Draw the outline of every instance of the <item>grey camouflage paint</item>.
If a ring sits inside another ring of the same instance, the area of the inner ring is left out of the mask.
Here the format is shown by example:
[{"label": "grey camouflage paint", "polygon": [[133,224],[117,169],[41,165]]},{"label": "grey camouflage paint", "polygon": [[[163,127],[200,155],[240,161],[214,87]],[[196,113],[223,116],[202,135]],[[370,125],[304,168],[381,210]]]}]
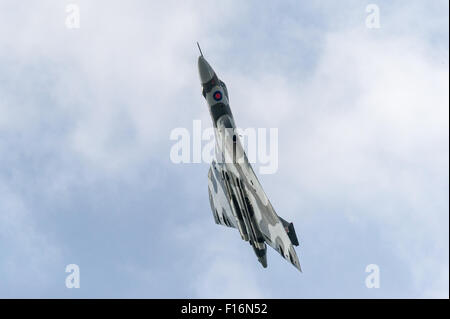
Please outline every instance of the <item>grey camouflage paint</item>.
[{"label": "grey camouflage paint", "polygon": [[[215,159],[211,164],[208,174],[208,184],[209,198],[215,222],[225,226],[238,229],[243,240],[249,241],[254,248],[258,258],[264,267],[267,266],[265,249],[267,244],[276,250],[288,261],[301,271],[300,262],[287,231],[280,220],[267,197],[248,160],[239,137],[235,129],[234,119],[231,114],[224,114],[219,117],[215,126]],[[221,80],[214,81],[215,72],[201,54],[198,61],[199,73],[204,91],[204,95],[210,109],[219,103],[228,104],[228,96],[225,85]],[[220,100],[215,96],[220,91]],[[235,205],[232,198],[235,197]],[[228,128],[230,122],[232,127]]]}]

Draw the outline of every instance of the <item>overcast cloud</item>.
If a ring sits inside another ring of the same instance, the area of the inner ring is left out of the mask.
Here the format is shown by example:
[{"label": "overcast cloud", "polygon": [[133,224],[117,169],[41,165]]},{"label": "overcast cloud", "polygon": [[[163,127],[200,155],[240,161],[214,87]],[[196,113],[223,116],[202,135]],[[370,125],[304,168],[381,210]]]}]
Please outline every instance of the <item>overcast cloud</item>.
[{"label": "overcast cloud", "polygon": [[[0,297],[51,297],[72,298],[95,297],[207,297],[334,298],[338,297],[385,298],[449,297],[449,100],[448,1],[379,1],[381,29],[368,29],[365,24],[367,1],[340,1],[226,2],[70,1],[1,1],[0,6]],[[198,53],[194,41],[200,41],[205,56],[228,87],[233,114],[239,127],[279,128],[278,172],[259,177],[278,215],[294,222],[301,244],[297,249],[303,270],[303,275],[272,251],[268,251],[268,269],[262,269],[249,245],[241,241],[237,232],[214,224],[207,197],[207,164],[173,164],[169,159],[171,130],[180,126],[192,130],[192,120],[201,118],[203,128],[211,126],[208,110],[201,94],[196,63]],[[65,288],[65,267],[69,264],[80,265],[81,289]],[[365,267],[370,264],[380,265],[381,285],[379,289],[367,289]],[[80,5],[80,29],[66,29],[67,3]]]}]

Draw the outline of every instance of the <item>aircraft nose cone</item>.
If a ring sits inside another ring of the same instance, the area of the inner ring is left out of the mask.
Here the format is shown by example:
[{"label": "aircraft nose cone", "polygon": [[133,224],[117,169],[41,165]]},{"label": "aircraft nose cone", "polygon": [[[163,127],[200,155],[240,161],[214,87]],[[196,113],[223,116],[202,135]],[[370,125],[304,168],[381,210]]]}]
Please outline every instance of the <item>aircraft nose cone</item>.
[{"label": "aircraft nose cone", "polygon": [[214,71],[207,61],[205,60],[203,56],[200,56],[198,59],[198,67],[200,79],[202,84],[206,83],[212,79],[214,75]]}]

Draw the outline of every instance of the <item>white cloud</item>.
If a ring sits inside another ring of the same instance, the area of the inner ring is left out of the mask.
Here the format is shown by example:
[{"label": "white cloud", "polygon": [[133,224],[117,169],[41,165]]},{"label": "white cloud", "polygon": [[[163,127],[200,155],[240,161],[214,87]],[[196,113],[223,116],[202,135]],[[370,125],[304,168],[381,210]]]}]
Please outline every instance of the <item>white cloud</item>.
[{"label": "white cloud", "polygon": [[[0,269],[1,277],[0,282],[2,287],[7,289],[0,290],[0,295],[5,298],[21,296],[23,291],[34,292],[42,292],[47,290],[60,276],[58,276],[58,267],[61,263],[61,248],[48,236],[38,229],[35,220],[36,216],[31,213],[19,196],[14,193],[4,185],[0,183],[0,236],[3,248],[0,251]],[[63,274],[64,269],[60,268],[60,273]]]},{"label": "white cloud", "polygon": [[[266,31],[279,32],[264,18],[249,20],[253,7],[224,3],[171,2],[167,3],[140,1],[125,4],[111,1],[80,1],[81,27],[78,31],[65,29],[65,4],[57,1],[44,1],[17,6],[15,1],[0,3],[0,12],[8,12],[0,21],[0,59],[4,76],[0,76],[0,138],[1,160],[7,164],[2,172],[0,229],[2,234],[18,251],[3,264],[3,273],[15,276],[27,271],[21,260],[30,260],[34,275],[59,258],[58,246],[38,230],[35,207],[13,191],[9,183],[22,183],[40,193],[70,196],[70,185],[89,183],[98,175],[136,176],[150,159],[167,169],[170,129],[192,123],[192,118],[205,118],[207,111],[200,94],[195,64],[197,55],[195,40],[200,42],[227,83],[237,124],[242,127],[278,127],[280,140],[279,171],[265,187],[273,202],[280,201],[284,218],[301,220],[307,216],[294,216],[309,202],[327,201],[332,205],[344,204],[349,208],[344,217],[357,223],[363,220],[373,225],[391,245],[388,249],[410,267],[406,271],[414,282],[415,291],[404,293],[420,296],[448,296],[448,103],[448,43],[437,43],[433,37],[443,25],[448,26],[448,18],[423,17],[424,6],[416,3],[404,8],[381,6],[381,31],[364,29],[365,6],[333,4],[321,1],[309,8],[310,12],[319,12],[326,27],[307,22],[300,26],[294,8],[283,14],[289,22],[283,23],[279,42],[301,47],[312,45],[318,54],[310,59],[316,64],[303,74],[304,63],[287,48],[264,42]],[[217,238],[204,242],[205,231],[188,228],[187,239],[199,244],[199,262],[191,267],[196,275],[190,286],[198,297],[266,297],[256,275],[242,261],[257,263],[253,255],[240,256],[242,243],[233,232],[233,242],[217,228]],[[230,51],[256,57],[244,65],[230,56]],[[36,166],[34,170],[21,172],[22,153]],[[236,24],[245,26],[244,43],[235,43],[240,31]],[[135,265],[127,264],[134,274],[145,270]],[[154,186],[174,183],[155,178]],[[150,282],[154,279],[149,272],[142,275]],[[46,153],[36,162],[36,151]],[[260,24],[253,30],[246,28],[255,22]],[[290,72],[276,66],[292,66]],[[437,12],[432,5],[427,14]],[[43,164],[46,155],[53,160]],[[213,223],[207,212],[205,221]]]},{"label": "white cloud", "polygon": [[[235,229],[226,228],[218,225],[212,225],[213,219],[211,214],[205,214],[203,220],[196,220],[188,224],[184,224],[172,229],[174,238],[179,242],[193,243],[189,249],[193,257],[194,264],[184,266],[189,270],[187,272],[192,279],[188,287],[194,292],[196,298],[259,298],[270,297],[263,287],[263,282],[257,273],[250,268],[246,267],[247,263],[242,263],[243,259],[249,263],[257,262],[257,261],[250,246],[244,244],[241,240]],[[215,227],[213,237],[209,231],[211,227]]]},{"label": "white cloud", "polygon": [[[350,220],[370,220],[392,246],[388,248],[408,266],[407,272],[411,272],[417,296],[448,296],[448,200],[449,84],[448,57],[445,61],[432,59],[435,55],[446,56],[432,51],[436,49],[414,38],[401,36],[378,36],[362,28],[331,33],[326,38],[325,45],[314,75],[309,82],[299,82],[268,75],[261,79],[246,80],[237,76],[236,82],[247,89],[233,98],[234,104],[247,106],[240,112],[248,122],[257,122],[280,127],[280,168],[284,185],[282,193],[275,191],[276,195],[292,199],[293,205],[298,204],[298,191],[304,192],[303,199],[326,201],[337,206],[343,204],[351,209],[346,214]],[[296,216],[300,222],[306,216]]]},{"label": "white cloud", "polygon": [[[29,81],[31,87],[37,86],[44,92],[51,96],[53,104],[46,110],[34,97],[24,96],[25,104],[17,100],[18,91],[0,91],[1,128],[10,132],[34,128],[55,112],[69,122],[63,136],[71,149],[96,170],[106,169],[109,173],[117,172],[131,165],[138,165],[150,157],[158,157],[159,152],[167,143],[170,129],[180,125],[180,119],[207,113],[203,106],[194,107],[192,96],[198,95],[197,102],[201,103],[198,75],[195,67],[197,52],[195,41],[200,40],[235,17],[231,4],[206,4],[196,6],[189,2],[170,2],[164,3],[139,1],[126,5],[118,2],[104,1],[79,1],[81,24],[81,29],[67,29],[64,22],[66,15],[64,4],[53,1],[45,1],[18,7],[7,3],[2,4],[2,11],[10,10],[11,14],[0,22],[0,44],[7,48],[0,56],[14,63],[14,69],[8,70],[19,75],[6,80],[12,87],[19,88]],[[32,78],[37,74],[30,74],[31,66],[42,67],[42,78]],[[6,30],[17,29],[16,37],[11,37]],[[210,14],[211,10],[222,17],[219,21]],[[191,93],[186,95],[186,86]],[[21,16],[20,23],[15,20]]]}]

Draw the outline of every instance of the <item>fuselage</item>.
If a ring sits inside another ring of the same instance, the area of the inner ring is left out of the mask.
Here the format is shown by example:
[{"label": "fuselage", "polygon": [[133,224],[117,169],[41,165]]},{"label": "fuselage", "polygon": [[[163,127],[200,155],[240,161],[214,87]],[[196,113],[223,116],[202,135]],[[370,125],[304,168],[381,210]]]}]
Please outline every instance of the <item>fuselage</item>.
[{"label": "fuselage", "polygon": [[215,222],[222,225],[238,229],[243,240],[248,241],[251,245],[259,261],[263,266],[267,268],[266,244],[279,252],[281,256],[301,271],[301,267],[294,247],[299,245],[294,226],[276,214],[248,160],[241,142],[230,107],[228,90],[224,82],[220,80],[213,69],[201,54],[198,60],[198,66],[203,95],[206,100],[213,124],[215,135],[215,158],[212,162],[208,174],[208,189],[211,208]]},{"label": "fuselage", "polygon": [[266,267],[266,247],[263,236],[259,229],[248,193],[244,184],[256,178],[250,165],[239,137],[229,103],[229,98],[227,88],[224,82],[220,80],[215,72],[202,55],[198,60],[199,73],[202,86],[202,94],[207,102],[212,121],[214,126],[216,146],[215,148],[216,164],[222,175],[230,205],[237,222],[237,226],[243,240],[249,241],[253,248],[260,262]]}]

